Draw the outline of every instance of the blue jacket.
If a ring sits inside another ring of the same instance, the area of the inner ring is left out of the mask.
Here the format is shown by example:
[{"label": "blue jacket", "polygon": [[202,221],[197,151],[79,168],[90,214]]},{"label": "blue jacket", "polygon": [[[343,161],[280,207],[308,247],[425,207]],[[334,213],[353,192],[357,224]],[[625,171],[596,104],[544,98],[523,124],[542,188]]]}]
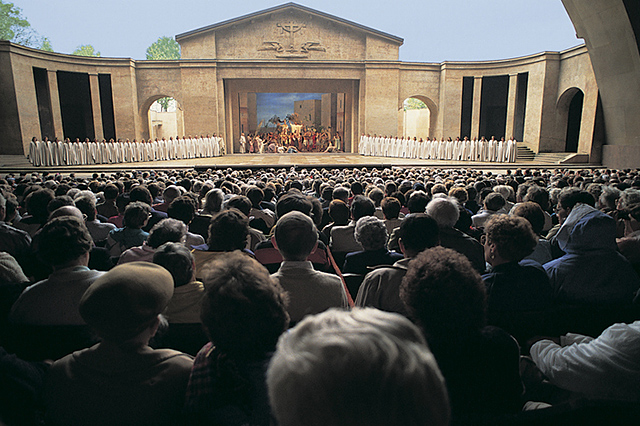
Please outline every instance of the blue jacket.
[{"label": "blue jacket", "polygon": [[640,286],[640,279],[628,261],[618,252],[615,239],[616,225],[613,218],[587,205],[579,204],[573,208],[558,234],[557,239],[560,248],[567,254],[543,265],[549,277],[557,301],[572,304],[600,304],[631,303],[635,293]]}]

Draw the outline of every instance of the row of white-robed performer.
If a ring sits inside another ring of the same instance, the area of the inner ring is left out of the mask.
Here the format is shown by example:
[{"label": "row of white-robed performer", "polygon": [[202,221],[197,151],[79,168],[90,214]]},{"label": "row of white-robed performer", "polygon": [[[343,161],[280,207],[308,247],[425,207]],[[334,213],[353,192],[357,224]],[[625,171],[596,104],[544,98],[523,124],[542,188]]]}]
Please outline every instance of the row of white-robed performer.
[{"label": "row of white-robed performer", "polygon": [[460,138],[444,140],[429,139],[425,140],[414,138],[363,135],[360,137],[359,155],[420,159],[432,159],[458,161],[505,162],[515,162],[517,155],[517,143],[515,139],[510,139],[506,142],[503,137],[499,141],[492,137],[489,141],[484,138],[471,140],[466,137],[461,141]]},{"label": "row of white-robed performer", "polygon": [[72,142],[67,138],[64,142],[60,141],[38,140],[34,137],[30,143],[28,158],[33,165],[40,166],[83,165],[175,160],[198,158],[217,157],[225,154],[224,140],[220,137],[207,135],[194,138],[188,137],[143,141],[121,141],[91,141],[87,138],[83,141]]}]

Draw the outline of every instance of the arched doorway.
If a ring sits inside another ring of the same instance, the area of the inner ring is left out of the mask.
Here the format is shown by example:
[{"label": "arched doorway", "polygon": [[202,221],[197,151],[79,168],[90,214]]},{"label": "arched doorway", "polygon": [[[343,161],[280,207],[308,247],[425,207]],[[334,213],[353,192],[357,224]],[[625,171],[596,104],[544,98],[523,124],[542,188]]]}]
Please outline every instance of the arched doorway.
[{"label": "arched doorway", "polygon": [[417,95],[405,98],[399,110],[399,127],[401,130],[398,136],[424,138],[430,137],[435,128],[436,110],[435,104],[428,97]]},{"label": "arched doorway", "polygon": [[561,96],[558,102],[559,124],[559,135],[565,135],[564,148],[564,152],[577,152],[579,144],[584,98],[584,91],[574,87],[566,90]]},{"label": "arched doorway", "polygon": [[173,138],[184,136],[184,117],[183,110],[179,103],[175,98],[169,97],[159,97],[152,102],[148,109],[148,138],[152,139]]}]

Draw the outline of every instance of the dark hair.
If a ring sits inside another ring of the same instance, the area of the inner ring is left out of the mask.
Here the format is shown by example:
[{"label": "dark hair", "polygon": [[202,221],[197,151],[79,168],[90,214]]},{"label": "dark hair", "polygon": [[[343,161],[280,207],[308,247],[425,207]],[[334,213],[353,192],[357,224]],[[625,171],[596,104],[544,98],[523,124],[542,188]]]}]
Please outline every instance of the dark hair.
[{"label": "dark hair", "polygon": [[543,210],[549,210],[549,194],[547,190],[537,185],[531,185],[528,189],[526,194],[523,199],[524,202],[530,201],[534,202],[540,205]]},{"label": "dark hair", "polygon": [[351,210],[352,219],[357,222],[357,220],[365,216],[373,216],[375,212],[375,206],[371,200],[367,197],[361,195],[357,195],[352,199]]},{"label": "dark hair", "polygon": [[415,320],[421,325],[430,345],[434,342],[443,343],[450,339],[459,339],[478,333],[486,321],[486,290],[482,279],[465,256],[453,250],[442,247],[435,247],[426,250],[417,255],[409,264],[408,270],[401,284],[400,295]]},{"label": "dark hair", "polygon": [[192,221],[195,216],[196,212],[196,206],[195,202],[191,197],[187,196],[179,196],[172,201],[169,205],[167,209],[167,213],[169,218],[177,219],[181,221],[187,225]]},{"label": "dark hair", "polygon": [[281,197],[278,201],[276,205],[276,214],[278,218],[282,217],[284,215],[289,212],[294,211],[299,211],[309,216],[310,216],[313,208],[312,204],[305,196],[298,192],[288,192]]},{"label": "dark hair", "polygon": [[506,203],[504,197],[500,193],[494,192],[489,193],[484,200],[484,203],[487,209],[492,211],[496,211],[502,208]]},{"label": "dark hair", "polygon": [[335,199],[330,202],[328,209],[328,213],[330,217],[336,225],[346,225],[349,223],[350,215],[350,210],[347,204],[341,200]]},{"label": "dark hair", "polygon": [[45,188],[41,188],[32,192],[26,197],[25,202],[28,213],[31,214],[38,223],[45,223],[48,217],[49,213],[47,208],[50,201],[54,199],[54,193],[51,189]]},{"label": "dark hair", "polygon": [[244,214],[248,217],[252,208],[252,204],[249,198],[245,196],[241,195],[232,196],[228,201],[226,205],[227,208],[234,208],[238,210]]},{"label": "dark hair", "polygon": [[125,227],[136,228],[138,229],[143,227],[148,219],[151,212],[151,207],[146,203],[137,201],[135,202],[131,202],[126,206],[124,216],[123,223]]},{"label": "dark hair", "polygon": [[426,193],[422,191],[414,191],[409,197],[407,201],[407,207],[410,213],[424,213],[427,205],[430,200]]},{"label": "dark hair", "polygon": [[217,350],[235,359],[261,359],[268,353],[273,351],[280,335],[288,326],[289,318],[285,308],[285,294],[281,287],[273,281],[264,266],[249,257],[238,252],[234,252],[210,262],[206,268],[204,281],[206,292],[202,307],[201,320]]},{"label": "dark hair", "polygon": [[53,219],[44,225],[40,231],[34,236],[34,247],[39,258],[46,264],[53,266],[64,265],[89,252],[93,246],[93,242],[90,234],[82,220],[74,216],[61,216]]},{"label": "dark hair", "polygon": [[263,200],[264,196],[264,192],[260,188],[256,186],[252,186],[247,190],[246,195],[250,201],[252,206],[252,207],[257,208],[260,206],[260,202]]},{"label": "dark hair", "polygon": [[381,202],[380,205],[385,218],[388,219],[398,219],[400,211],[402,207],[400,202],[396,198],[392,197],[384,197]]},{"label": "dark hair", "polygon": [[194,270],[193,269],[193,256],[188,248],[181,243],[175,242],[167,242],[158,247],[153,257],[153,263],[160,265],[169,271],[173,278],[175,287],[179,287],[188,284],[192,282]]},{"label": "dark hair", "polygon": [[83,214],[87,216],[87,221],[92,221],[96,219],[96,207],[94,199],[90,196],[86,195],[87,196],[81,196],[75,199],[75,205]]},{"label": "dark hair", "polygon": [[60,195],[55,197],[50,201],[48,202],[47,207],[49,214],[61,207],[66,206],[75,206],[75,202],[74,202],[73,198],[67,195]]},{"label": "dark hair", "polygon": [[414,255],[428,248],[434,247],[439,244],[439,226],[435,219],[423,213],[418,213],[407,216],[401,223],[398,235],[402,240],[403,245],[408,252],[407,255]]},{"label": "dark hair", "polygon": [[241,250],[245,248],[249,231],[248,218],[240,210],[233,208],[222,211],[213,217],[210,223],[208,243],[209,247],[209,251],[226,251]]},{"label": "dark hair", "polygon": [[145,185],[139,185],[132,188],[129,192],[130,200],[133,202],[138,201],[143,202],[151,206],[153,201],[152,195]]}]

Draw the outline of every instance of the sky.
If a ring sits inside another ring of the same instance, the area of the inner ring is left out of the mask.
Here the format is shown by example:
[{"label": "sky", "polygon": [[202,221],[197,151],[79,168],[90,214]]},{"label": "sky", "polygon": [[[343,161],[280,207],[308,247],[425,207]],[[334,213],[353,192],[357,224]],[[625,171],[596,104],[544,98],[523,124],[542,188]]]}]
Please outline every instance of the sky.
[{"label": "sky", "polygon": [[[408,62],[472,61],[505,59],[533,54],[545,51],[559,51],[581,44],[582,40],[576,38],[573,26],[560,0],[411,0],[298,0],[297,3],[404,39],[404,44],[400,49],[400,60]],[[147,47],[161,37],[175,35],[286,3],[286,1],[268,0],[221,1],[214,0],[9,0],[22,9],[22,13],[39,34],[49,38],[55,52],[70,53],[80,45],[90,44],[105,57],[144,59]]]}]

